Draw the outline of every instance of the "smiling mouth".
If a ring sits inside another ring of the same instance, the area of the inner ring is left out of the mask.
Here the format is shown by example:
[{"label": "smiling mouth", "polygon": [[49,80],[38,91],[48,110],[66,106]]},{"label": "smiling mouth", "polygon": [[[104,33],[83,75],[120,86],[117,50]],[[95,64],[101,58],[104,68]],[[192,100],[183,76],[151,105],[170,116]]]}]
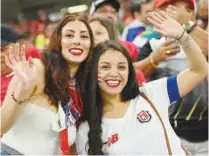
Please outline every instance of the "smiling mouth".
[{"label": "smiling mouth", "polygon": [[79,49],[70,49],[69,52],[73,55],[78,56],[82,54],[83,52],[83,50]]},{"label": "smiling mouth", "polygon": [[117,80],[107,80],[105,81],[107,85],[107,86],[111,88],[115,88],[119,86],[121,82]]}]

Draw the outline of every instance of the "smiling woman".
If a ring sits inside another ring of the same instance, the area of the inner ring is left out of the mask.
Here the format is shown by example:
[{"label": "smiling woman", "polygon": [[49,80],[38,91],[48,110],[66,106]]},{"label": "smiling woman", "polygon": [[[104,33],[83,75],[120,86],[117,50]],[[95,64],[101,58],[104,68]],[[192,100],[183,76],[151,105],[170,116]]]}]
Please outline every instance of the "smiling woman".
[{"label": "smiling woman", "polygon": [[164,12],[157,13],[151,11],[148,15],[148,20],[156,27],[156,31],[168,37],[172,37],[178,40],[185,52],[189,64],[189,68],[177,75],[145,83],[138,88],[133,65],[127,51],[120,44],[115,41],[107,41],[97,45],[92,54],[92,60],[90,63],[90,71],[87,77],[85,78],[87,82],[86,95],[84,102],[84,121],[79,128],[77,137],[76,146],[78,154],[101,155],[162,155],[184,155],[188,154],[184,149],[179,139],[173,130],[169,121],[168,109],[171,103],[184,96],[200,83],[206,77],[208,70],[208,66],[206,61],[202,54],[200,49],[190,36],[186,32],[182,26]]},{"label": "smiling woman", "polygon": [[[16,45],[9,47],[9,56],[6,56],[6,64],[14,71],[15,75],[10,83],[8,91],[1,110],[1,135],[3,135],[1,142],[6,146],[11,146],[7,149],[13,149],[25,155],[59,155],[63,153],[66,154],[75,154],[75,146],[73,146],[76,138],[76,125],[79,120],[83,110],[81,90],[83,83],[83,74],[85,73],[86,63],[91,57],[91,52],[94,46],[93,35],[91,30],[84,18],[77,16],[65,16],[60,22],[52,34],[50,41],[48,50],[42,54],[42,60],[32,59],[26,62],[24,46],[20,47],[18,43]],[[9,155],[8,151],[0,151],[4,154]]]}]

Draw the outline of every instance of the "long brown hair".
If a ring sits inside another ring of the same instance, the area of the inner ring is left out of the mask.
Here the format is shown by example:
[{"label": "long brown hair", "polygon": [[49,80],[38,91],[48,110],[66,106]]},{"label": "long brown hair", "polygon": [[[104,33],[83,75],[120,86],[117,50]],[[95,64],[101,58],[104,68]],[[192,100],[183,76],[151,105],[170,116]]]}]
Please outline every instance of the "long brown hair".
[{"label": "long brown hair", "polygon": [[50,100],[53,105],[57,106],[59,101],[64,104],[68,103],[70,99],[69,82],[70,75],[68,71],[69,71],[68,63],[63,57],[61,53],[62,47],[61,48],[61,43],[62,33],[61,32],[63,27],[69,22],[75,21],[79,21],[83,22],[86,26],[89,32],[91,43],[88,56],[86,60],[80,64],[80,66],[75,76],[79,86],[82,86],[84,82],[82,78],[85,73],[87,66],[86,64],[91,60],[91,55],[94,45],[93,34],[91,29],[88,23],[84,18],[80,16],[75,16],[70,15],[66,16],[61,20],[52,34],[47,51],[42,53],[42,57],[43,63],[44,63],[46,68],[45,77],[45,87],[44,92],[48,95]]}]

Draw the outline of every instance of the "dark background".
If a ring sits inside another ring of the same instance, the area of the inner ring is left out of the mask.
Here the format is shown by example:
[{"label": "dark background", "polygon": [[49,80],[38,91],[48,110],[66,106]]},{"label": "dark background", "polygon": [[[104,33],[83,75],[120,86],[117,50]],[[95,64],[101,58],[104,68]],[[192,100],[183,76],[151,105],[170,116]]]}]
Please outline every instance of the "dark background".
[{"label": "dark background", "polygon": [[91,0],[1,0],[1,22],[14,21],[18,20],[19,17],[20,19],[23,14],[27,19],[31,19],[36,18],[38,8],[39,9],[43,9],[47,11],[48,13],[53,12],[59,12],[61,8],[79,5],[84,4],[88,5],[89,6],[91,2]]}]

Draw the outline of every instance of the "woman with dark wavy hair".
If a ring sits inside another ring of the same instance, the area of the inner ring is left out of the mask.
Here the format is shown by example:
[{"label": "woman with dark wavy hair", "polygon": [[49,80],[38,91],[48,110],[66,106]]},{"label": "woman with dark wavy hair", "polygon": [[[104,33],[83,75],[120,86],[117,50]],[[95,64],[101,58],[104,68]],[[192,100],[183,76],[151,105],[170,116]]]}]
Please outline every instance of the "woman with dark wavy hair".
[{"label": "woman with dark wavy hair", "polygon": [[208,65],[200,49],[191,37],[185,31],[182,26],[164,12],[157,13],[151,11],[148,15],[148,20],[156,27],[156,31],[167,37],[172,37],[178,40],[185,52],[189,63],[189,68],[180,74],[150,82],[141,86],[138,90],[133,66],[130,57],[125,49],[118,43],[114,41],[107,41],[96,46],[92,54],[92,60],[90,66],[90,71],[86,80],[88,82],[86,88],[86,100],[84,100],[84,120],[79,127],[76,144],[78,154],[101,155],[105,154],[108,155],[183,155],[187,154],[182,146],[179,139],[173,130],[169,122],[168,108],[172,102],[183,96],[189,92],[202,81],[206,77],[208,70]]},{"label": "woman with dark wavy hair", "polygon": [[[83,106],[81,102],[81,90],[79,90],[83,84],[83,74],[85,74],[86,62],[91,59],[91,52],[94,46],[93,35],[91,30],[86,20],[78,16],[65,16],[60,22],[52,34],[48,50],[42,54],[42,60],[32,60],[26,61],[24,53],[24,47],[20,48],[18,43],[15,45],[10,47],[9,54],[6,58],[6,62],[9,67],[13,69],[15,75],[10,84],[1,112],[1,134],[3,137],[1,140],[4,150],[16,152],[28,155],[40,154],[43,155],[60,155],[62,150],[64,154],[74,154],[75,146],[72,147],[76,138],[76,125],[83,111]],[[71,146],[71,153],[69,153],[69,146]],[[4,154],[9,154],[5,152]]]},{"label": "woman with dark wavy hair", "polygon": [[[122,41],[118,40],[117,37],[117,32],[115,27],[112,21],[111,20],[100,15],[93,15],[89,20],[89,24],[92,30],[94,37],[95,45],[99,44],[100,43],[104,42],[108,40],[116,40],[128,50],[129,50],[129,43]],[[137,70],[135,69],[137,80],[137,81],[140,87],[143,82],[146,82],[146,80],[143,74],[140,70]],[[129,54],[131,55],[131,51]]]}]

